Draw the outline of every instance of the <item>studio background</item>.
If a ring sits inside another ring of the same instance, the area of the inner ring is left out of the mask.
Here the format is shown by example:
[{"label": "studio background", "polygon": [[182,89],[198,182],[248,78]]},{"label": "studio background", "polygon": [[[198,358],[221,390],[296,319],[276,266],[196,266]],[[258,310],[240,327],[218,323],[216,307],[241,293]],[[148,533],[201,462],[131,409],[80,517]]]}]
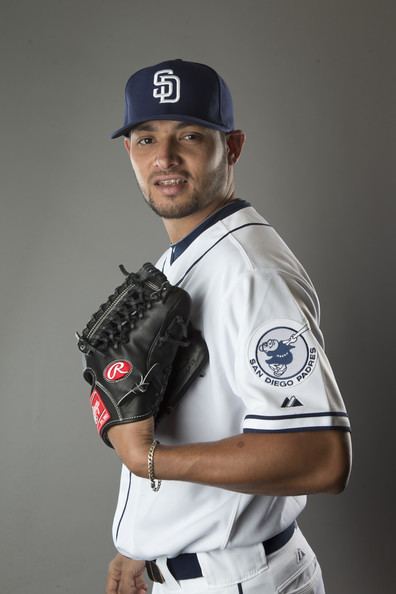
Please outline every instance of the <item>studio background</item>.
[{"label": "studio background", "polygon": [[352,420],[355,463],[349,488],[340,496],[311,496],[300,523],[322,564],[328,594],[386,592],[394,582],[394,547],[395,281],[395,40],[396,4],[379,0],[181,1],[1,0],[1,228],[0,233],[1,305],[0,560],[1,590],[8,594],[77,593],[96,594],[103,592],[107,565],[114,553],[110,533],[119,480],[119,464],[114,454],[97,439],[74,336],[121,278],[118,263],[134,271],[145,261],[155,261],[168,242],[160,220],[147,208],[138,190],[121,142],[109,141],[109,134],[122,124],[124,82],[135,69],[175,57],[208,63],[222,74],[233,92],[237,124],[247,132],[247,145],[236,172],[238,195],[250,201],[273,224],[306,267],[319,293],[327,351]]}]

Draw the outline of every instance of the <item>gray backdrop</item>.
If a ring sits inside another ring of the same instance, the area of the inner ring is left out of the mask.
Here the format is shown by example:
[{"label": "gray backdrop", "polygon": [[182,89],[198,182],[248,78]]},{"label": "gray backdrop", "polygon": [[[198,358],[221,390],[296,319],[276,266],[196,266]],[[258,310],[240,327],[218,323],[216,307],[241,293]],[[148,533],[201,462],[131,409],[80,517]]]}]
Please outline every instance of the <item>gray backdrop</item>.
[{"label": "gray backdrop", "polygon": [[395,282],[394,278],[395,116],[395,2],[286,0],[273,1],[101,0],[1,0],[1,8],[1,292],[1,512],[0,589],[8,594],[102,593],[107,564],[113,553],[110,531],[118,484],[119,464],[113,453],[97,440],[73,332],[82,327],[96,306],[121,279],[117,266],[120,262],[132,270],[157,257],[167,244],[162,225],[141,200],[120,142],[111,142],[108,135],[122,123],[124,81],[135,69],[169,58],[179,57],[211,63],[226,78],[233,92],[238,123],[247,133],[247,147],[237,169],[238,195],[251,201],[276,227],[303,262],[317,286],[322,305],[322,324],[330,357],[351,416],[354,441],[354,468],[349,488],[342,496],[313,496],[300,522],[321,560],[329,594],[385,592],[393,585],[394,471]]}]

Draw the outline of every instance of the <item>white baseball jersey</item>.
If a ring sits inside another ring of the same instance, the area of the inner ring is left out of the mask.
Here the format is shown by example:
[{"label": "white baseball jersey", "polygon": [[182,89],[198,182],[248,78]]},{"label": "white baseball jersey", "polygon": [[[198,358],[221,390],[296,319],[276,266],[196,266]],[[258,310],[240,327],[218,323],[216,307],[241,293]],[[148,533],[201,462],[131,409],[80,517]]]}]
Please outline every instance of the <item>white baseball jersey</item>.
[{"label": "white baseball jersey", "polygon": [[[330,429],[349,431],[349,421],[333,374],[325,354],[319,324],[319,304],[314,288],[304,269],[276,232],[246,201],[235,200],[208,218],[188,236],[167,250],[157,264],[172,284],[178,284],[191,294],[193,305],[192,321],[201,331],[208,345],[210,360],[203,377],[196,380],[175,410],[159,424],[155,435],[160,442],[169,445],[217,440],[245,432],[285,432]],[[172,557],[184,552],[207,552],[219,549],[246,546],[261,542],[282,531],[299,515],[306,502],[306,496],[282,497],[242,494],[219,488],[179,481],[164,481],[159,492],[152,492],[148,480],[136,477],[123,466],[118,502],[113,525],[113,537],[116,548],[122,553],[133,558],[150,560],[164,555]]]}]

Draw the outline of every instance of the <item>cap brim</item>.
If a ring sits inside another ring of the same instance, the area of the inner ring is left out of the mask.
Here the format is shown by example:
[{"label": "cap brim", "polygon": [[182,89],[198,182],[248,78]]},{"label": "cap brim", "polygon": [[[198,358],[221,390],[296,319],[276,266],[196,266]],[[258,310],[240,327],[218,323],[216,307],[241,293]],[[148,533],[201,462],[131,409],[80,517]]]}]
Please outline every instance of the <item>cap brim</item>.
[{"label": "cap brim", "polygon": [[191,122],[209,128],[218,130],[227,133],[233,129],[213,122],[209,122],[192,116],[188,116],[180,114],[154,114],[151,116],[145,116],[144,119],[130,123],[117,130],[111,135],[111,139],[115,139],[124,136],[128,136],[132,129],[143,122],[155,120],[169,120]]}]

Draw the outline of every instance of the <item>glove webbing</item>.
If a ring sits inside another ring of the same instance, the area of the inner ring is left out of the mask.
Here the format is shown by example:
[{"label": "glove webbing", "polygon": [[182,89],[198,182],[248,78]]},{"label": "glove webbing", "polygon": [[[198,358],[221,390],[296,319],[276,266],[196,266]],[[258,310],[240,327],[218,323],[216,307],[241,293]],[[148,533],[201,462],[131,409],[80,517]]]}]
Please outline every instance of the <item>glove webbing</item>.
[{"label": "glove webbing", "polygon": [[[94,314],[81,335],[77,334],[78,339],[78,347],[83,353],[87,353],[91,350],[104,353],[110,344],[117,348],[119,344],[128,342],[131,329],[135,327],[139,320],[143,319],[146,310],[151,308],[154,303],[160,300],[165,301],[170,287],[166,279],[160,286],[149,283],[144,283],[135,273],[127,273],[124,267],[120,266],[122,272],[127,274],[127,279],[121,286],[117,288],[105,303],[101,305],[98,311]],[[162,343],[167,340],[175,342],[168,330],[166,335],[160,339]],[[185,327],[182,334],[187,335],[187,331]],[[148,293],[147,289],[152,289]]]}]

